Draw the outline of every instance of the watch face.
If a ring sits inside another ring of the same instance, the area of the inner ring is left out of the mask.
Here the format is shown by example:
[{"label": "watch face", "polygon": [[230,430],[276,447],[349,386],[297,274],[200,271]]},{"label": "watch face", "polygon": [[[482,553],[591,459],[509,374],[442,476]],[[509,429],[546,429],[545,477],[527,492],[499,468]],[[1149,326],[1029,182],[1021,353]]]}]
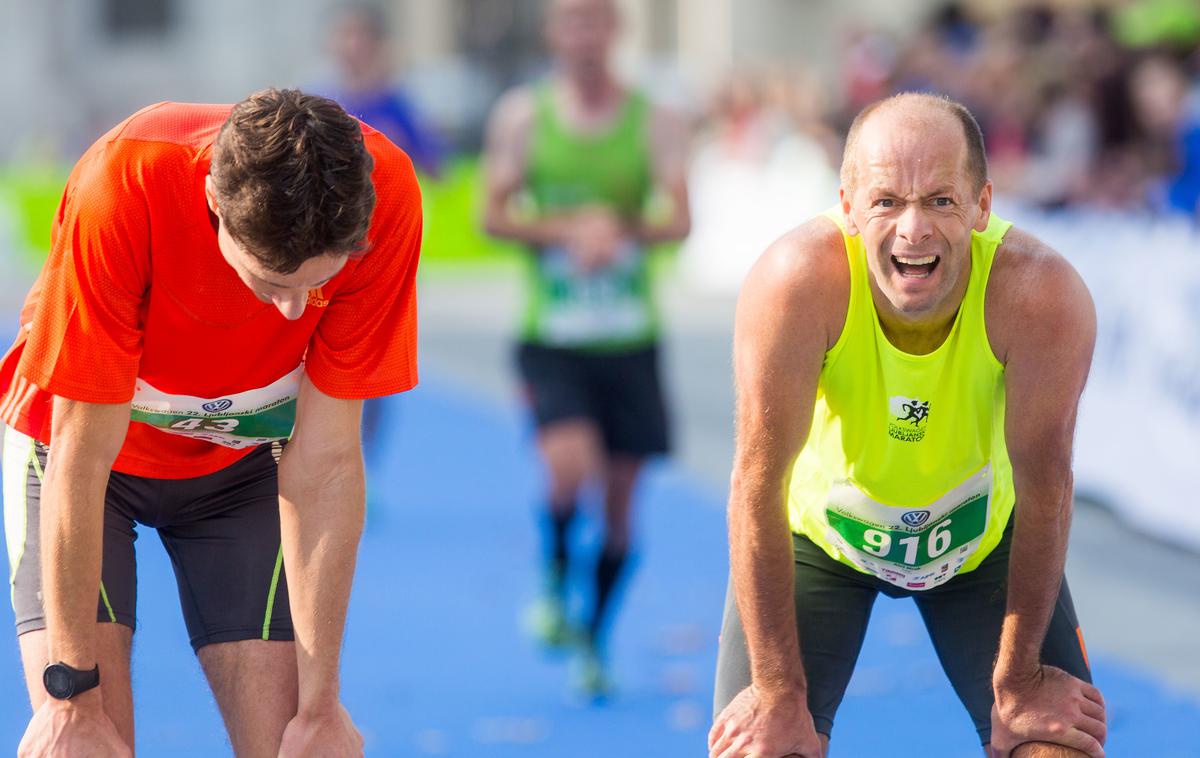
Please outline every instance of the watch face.
[{"label": "watch face", "polygon": [[60,665],[51,665],[44,670],[43,677],[44,684],[48,694],[57,699],[69,699],[73,693],[73,682],[70,672]]}]

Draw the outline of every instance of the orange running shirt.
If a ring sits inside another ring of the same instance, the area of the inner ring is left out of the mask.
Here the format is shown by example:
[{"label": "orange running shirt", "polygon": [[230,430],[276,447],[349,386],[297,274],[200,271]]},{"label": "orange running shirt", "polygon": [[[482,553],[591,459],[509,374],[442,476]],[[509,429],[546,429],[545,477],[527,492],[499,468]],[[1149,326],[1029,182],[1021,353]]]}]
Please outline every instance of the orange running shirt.
[{"label": "orange running shirt", "polygon": [[215,472],[245,456],[253,447],[231,447],[189,435],[188,427],[223,428],[230,421],[182,421],[172,433],[139,420],[138,409],[167,396],[219,410],[241,397],[297,379],[301,365],[317,389],[336,398],[363,399],[409,390],[416,384],[416,275],[422,226],[420,192],[408,157],[378,132],[363,124],[364,141],[374,160],[373,177],[377,198],[366,255],[350,260],[331,281],[311,293],[303,316],[288,322],[273,305],[259,301],[222,257],[204,193],[213,140],[233,106],[160,103],[138,112],[97,141],[77,163],[68,180],[54,223],[50,256],[26,300],[18,339],[0,364],[0,420],[17,430],[49,444],[53,396],[94,403],[135,402],[134,418],[113,470],[148,478],[188,478]]}]

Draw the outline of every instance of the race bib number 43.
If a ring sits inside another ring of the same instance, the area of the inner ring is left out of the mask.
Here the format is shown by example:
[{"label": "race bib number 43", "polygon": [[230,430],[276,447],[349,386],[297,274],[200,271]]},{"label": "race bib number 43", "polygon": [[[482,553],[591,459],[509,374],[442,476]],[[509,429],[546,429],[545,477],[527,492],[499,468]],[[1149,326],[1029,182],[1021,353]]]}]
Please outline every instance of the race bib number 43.
[{"label": "race bib number 43", "polygon": [[265,387],[215,398],[207,398],[169,394],[157,389],[141,378],[137,380],[131,415],[133,421],[145,423],[167,433],[186,436],[236,449],[242,449],[290,437],[295,421],[296,401],[303,366]]},{"label": "race bib number 43", "polygon": [[892,584],[906,589],[923,590],[942,584],[956,574],[979,546],[987,527],[992,468],[988,465],[934,502],[922,508],[905,508],[885,505],[871,499],[850,483],[837,484],[831,491],[825,515],[828,524],[827,537],[849,561],[868,572]]}]

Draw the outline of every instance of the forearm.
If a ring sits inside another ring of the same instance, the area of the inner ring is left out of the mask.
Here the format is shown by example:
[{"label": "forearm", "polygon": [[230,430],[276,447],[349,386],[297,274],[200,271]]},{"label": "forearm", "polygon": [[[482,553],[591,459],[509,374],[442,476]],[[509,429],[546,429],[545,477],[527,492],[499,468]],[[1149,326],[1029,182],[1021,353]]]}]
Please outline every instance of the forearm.
[{"label": "forearm", "polygon": [[731,494],[729,517],[731,571],[738,610],[746,637],[753,684],[764,692],[783,692],[807,689],[800,653],[795,617],[793,547],[783,496],[783,485],[767,486],[758,483],[739,485],[735,479]]},{"label": "forearm", "polygon": [[564,243],[567,237],[571,220],[569,214],[556,214],[538,217],[523,218],[519,217],[507,208],[497,208],[489,211],[486,215],[484,227],[487,234],[495,238],[529,245],[535,249]]},{"label": "forearm", "polygon": [[41,495],[40,538],[42,554],[42,590],[50,662],[62,662],[77,668],[90,669],[95,663],[94,637],[97,601],[101,578],[104,500],[109,471],[103,464],[88,460],[73,446],[56,447],[47,470]]},{"label": "forearm", "polygon": [[1028,676],[1035,673],[1040,663],[1041,646],[1059,593],[1064,568],[1071,517],[1072,497],[1072,483],[1069,475],[1057,485],[1048,485],[1041,503],[1019,497],[1013,516],[1015,521],[1010,558],[1006,616],[1002,629],[996,671],[997,679]]},{"label": "forearm", "polygon": [[690,219],[685,210],[673,212],[669,218],[662,220],[648,220],[637,223],[633,228],[632,236],[640,245],[647,246],[679,241],[685,238],[690,233]]},{"label": "forearm", "polygon": [[301,711],[337,704],[339,697],[339,676],[340,654],[348,603],[364,519],[365,486],[362,459],[358,451],[339,457],[336,463],[315,463],[289,455],[290,446],[281,457],[279,477],[281,538],[295,638],[299,678],[299,705]]},{"label": "forearm", "polygon": [[54,398],[54,432],[41,494],[40,531],[43,606],[45,615],[49,661],[65,663],[77,668],[91,668],[95,663],[94,635],[101,578],[105,495],[112,466],[122,446],[129,422],[129,404],[97,404]]}]

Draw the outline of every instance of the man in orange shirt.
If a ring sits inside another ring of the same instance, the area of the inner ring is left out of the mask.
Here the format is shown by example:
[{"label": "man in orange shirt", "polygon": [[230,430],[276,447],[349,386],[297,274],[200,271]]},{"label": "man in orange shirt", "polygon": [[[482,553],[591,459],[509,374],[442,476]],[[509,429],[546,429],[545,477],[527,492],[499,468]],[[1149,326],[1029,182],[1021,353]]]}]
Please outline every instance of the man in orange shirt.
[{"label": "man in orange shirt", "polygon": [[161,104],[144,109],[110,131],[87,151],[71,173],[55,222],[50,257],[22,312],[20,337],[0,365],[0,418],[4,423],[5,522],[19,640],[34,714],[19,750],[24,755],[131,755],[134,743],[129,657],[135,618],[134,522],[156,527],[173,563],[189,633],[239,756],[359,756],[363,743],[339,697],[339,650],[363,517],[364,487],[359,428],[362,399],[408,390],[416,383],[416,274],[421,227],[419,191],[407,155],[331,101],[293,91],[265,90],[234,106]]}]

